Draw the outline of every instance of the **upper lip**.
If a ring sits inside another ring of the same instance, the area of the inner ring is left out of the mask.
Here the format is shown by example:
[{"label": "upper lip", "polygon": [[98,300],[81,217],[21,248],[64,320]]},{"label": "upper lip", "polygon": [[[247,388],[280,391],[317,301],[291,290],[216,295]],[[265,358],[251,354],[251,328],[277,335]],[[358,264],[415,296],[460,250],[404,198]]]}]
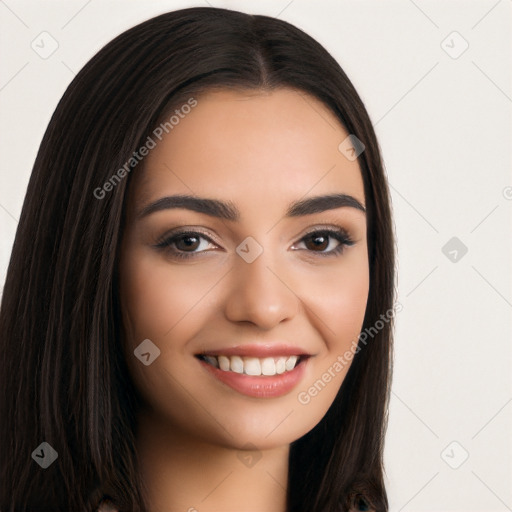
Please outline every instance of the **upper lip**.
[{"label": "upper lip", "polygon": [[196,355],[213,356],[217,356],[221,355],[230,356],[239,356],[263,358],[268,357],[289,356],[293,355],[302,356],[307,356],[311,355],[303,349],[294,346],[282,344],[246,344],[204,351]]}]

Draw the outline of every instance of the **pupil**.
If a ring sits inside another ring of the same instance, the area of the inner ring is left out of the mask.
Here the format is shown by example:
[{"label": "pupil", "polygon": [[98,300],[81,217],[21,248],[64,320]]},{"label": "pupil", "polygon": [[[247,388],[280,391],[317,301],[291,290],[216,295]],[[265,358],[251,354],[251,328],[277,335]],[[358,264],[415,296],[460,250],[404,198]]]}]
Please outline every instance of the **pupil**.
[{"label": "pupil", "polygon": [[192,249],[198,248],[194,246],[197,245],[198,241],[198,237],[192,236],[184,236],[178,240],[177,245],[181,244],[180,243],[180,242],[184,244],[184,248],[187,249],[194,248]]},{"label": "pupil", "polygon": [[312,240],[315,247],[319,249],[324,250],[328,245],[328,237],[324,236],[318,236],[318,235],[313,237],[309,240]]}]

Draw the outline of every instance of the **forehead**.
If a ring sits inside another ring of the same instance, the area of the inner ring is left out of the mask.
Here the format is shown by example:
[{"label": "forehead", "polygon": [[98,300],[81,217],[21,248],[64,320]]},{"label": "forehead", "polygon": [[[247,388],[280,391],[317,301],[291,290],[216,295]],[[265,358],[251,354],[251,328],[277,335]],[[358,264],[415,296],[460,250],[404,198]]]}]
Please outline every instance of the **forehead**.
[{"label": "forehead", "polygon": [[347,138],[348,133],[333,113],[319,100],[302,92],[290,89],[279,89],[272,91],[215,91],[193,98],[198,102],[193,108],[180,110],[179,104],[172,125],[167,125],[168,133],[163,132],[160,140],[153,136],[156,144],[135,174],[134,193],[136,211],[146,202],[171,193],[180,193],[229,199],[244,209],[288,203],[304,196],[328,193],[343,193],[353,195],[364,205],[364,191],[361,173],[357,160],[351,162],[337,147]]}]

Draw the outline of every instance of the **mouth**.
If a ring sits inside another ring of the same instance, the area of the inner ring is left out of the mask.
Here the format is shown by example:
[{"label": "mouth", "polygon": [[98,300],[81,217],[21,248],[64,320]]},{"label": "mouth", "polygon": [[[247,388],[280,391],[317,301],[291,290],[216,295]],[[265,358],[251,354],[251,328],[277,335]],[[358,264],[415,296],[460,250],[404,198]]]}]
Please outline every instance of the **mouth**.
[{"label": "mouth", "polygon": [[285,374],[293,371],[299,365],[305,361],[309,356],[304,354],[288,355],[282,355],[270,357],[255,357],[236,355],[227,355],[197,354],[196,357],[205,363],[223,372],[228,372],[256,377],[270,377]]},{"label": "mouth", "polygon": [[195,356],[202,368],[222,386],[224,390],[228,388],[248,397],[261,398],[275,398],[283,396],[289,393],[303,380],[306,373],[308,361],[312,356],[299,348],[284,344],[254,343],[203,351]]}]

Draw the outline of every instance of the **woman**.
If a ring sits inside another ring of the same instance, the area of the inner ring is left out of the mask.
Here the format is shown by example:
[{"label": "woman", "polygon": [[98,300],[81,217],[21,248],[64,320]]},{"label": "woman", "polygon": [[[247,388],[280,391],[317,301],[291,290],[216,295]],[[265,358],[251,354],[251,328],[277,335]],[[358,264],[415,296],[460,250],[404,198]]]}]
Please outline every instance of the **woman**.
[{"label": "woman", "polygon": [[2,398],[0,511],[90,511],[111,506],[118,511],[231,510],[278,512],[388,510],[382,462],[391,366],[394,246],[388,189],[376,139],[367,111],[347,77],[325,49],[300,30],[280,20],[214,8],[191,8],[164,14],[124,32],[100,51],[75,78],[59,103],[42,142],[30,180],[8,270],[0,313]]}]

